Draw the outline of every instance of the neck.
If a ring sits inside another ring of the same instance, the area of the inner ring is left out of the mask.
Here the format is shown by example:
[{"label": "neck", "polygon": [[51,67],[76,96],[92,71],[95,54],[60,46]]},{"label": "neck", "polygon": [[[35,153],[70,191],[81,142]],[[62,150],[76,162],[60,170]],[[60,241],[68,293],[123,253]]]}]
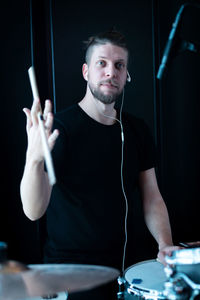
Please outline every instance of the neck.
[{"label": "neck", "polygon": [[92,118],[97,121],[105,125],[111,125],[115,123],[116,121],[115,119],[117,114],[115,109],[114,108],[114,103],[109,104],[105,104],[101,102],[95,98],[94,97],[88,89],[87,90],[85,97],[79,102],[79,106]]}]

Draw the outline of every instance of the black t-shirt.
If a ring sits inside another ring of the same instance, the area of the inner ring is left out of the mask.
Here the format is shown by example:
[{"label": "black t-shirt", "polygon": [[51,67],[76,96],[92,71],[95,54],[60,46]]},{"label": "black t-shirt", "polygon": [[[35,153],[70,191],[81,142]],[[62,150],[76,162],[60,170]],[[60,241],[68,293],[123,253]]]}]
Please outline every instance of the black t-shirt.
[{"label": "black t-shirt", "polygon": [[[118,267],[122,260],[124,241],[125,200],[122,192],[121,179],[122,148],[121,135],[121,128],[118,122],[112,125],[104,125],[92,119],[77,104],[55,115],[54,127],[59,129],[60,133],[52,152],[57,181],[53,189],[49,206],[46,213],[47,235],[45,250],[45,262],[103,264]],[[133,191],[137,187],[139,172],[154,167],[154,145],[149,130],[143,121],[124,112],[122,117],[124,136],[123,167],[123,180],[128,202],[133,201]]]}]

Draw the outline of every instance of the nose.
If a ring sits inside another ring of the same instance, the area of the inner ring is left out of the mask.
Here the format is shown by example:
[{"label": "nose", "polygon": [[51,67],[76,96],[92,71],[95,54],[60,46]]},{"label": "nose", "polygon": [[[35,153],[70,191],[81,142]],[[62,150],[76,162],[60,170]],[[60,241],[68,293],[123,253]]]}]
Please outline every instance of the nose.
[{"label": "nose", "polygon": [[116,77],[116,73],[115,66],[113,65],[108,65],[106,69],[106,77],[111,78],[115,78]]}]

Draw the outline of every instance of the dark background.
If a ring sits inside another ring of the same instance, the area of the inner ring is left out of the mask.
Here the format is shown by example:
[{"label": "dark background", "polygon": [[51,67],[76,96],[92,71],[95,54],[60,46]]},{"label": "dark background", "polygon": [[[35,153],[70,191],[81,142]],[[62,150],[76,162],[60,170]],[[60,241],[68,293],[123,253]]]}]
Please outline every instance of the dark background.
[{"label": "dark background", "polygon": [[[124,109],[137,116],[144,118],[149,126],[156,141],[158,152],[158,166],[157,171],[160,188],[168,208],[172,227],[174,242],[185,241],[195,241],[200,239],[198,216],[199,199],[200,135],[199,115],[200,109],[199,85],[200,55],[188,52],[177,55],[171,62],[163,80],[159,82],[155,77],[170,30],[178,10],[184,1],[179,0],[157,1],[144,0],[102,1],[95,4],[84,2],[55,0],[51,1],[44,0],[31,2],[23,0],[21,1],[4,1],[1,5],[1,73],[1,186],[0,215],[0,240],[8,242],[8,257],[27,263],[39,263],[41,260],[38,233],[38,222],[32,222],[24,216],[20,199],[19,188],[24,166],[26,146],[25,117],[21,108],[31,106],[32,98],[27,71],[31,64],[35,64],[42,103],[47,97],[54,101],[54,108],[58,111],[73,103],[77,102],[84,96],[86,84],[82,78],[81,69],[84,59],[83,41],[94,34],[110,28],[114,26],[125,34],[130,45],[131,61],[129,72],[132,78],[132,82],[126,86]],[[135,235],[129,238],[129,243],[134,243],[133,263],[155,257],[157,252],[156,244],[144,225],[139,198],[134,205],[134,214],[133,223]],[[200,8],[188,7],[184,12],[179,35],[194,42],[200,42],[199,30]],[[199,1],[186,1],[190,3],[199,3]]]}]

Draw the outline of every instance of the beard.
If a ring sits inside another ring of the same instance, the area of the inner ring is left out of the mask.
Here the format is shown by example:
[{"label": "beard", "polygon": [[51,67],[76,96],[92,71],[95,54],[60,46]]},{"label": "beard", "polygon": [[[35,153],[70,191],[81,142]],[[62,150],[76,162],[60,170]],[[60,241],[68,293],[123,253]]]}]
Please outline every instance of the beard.
[{"label": "beard", "polygon": [[[91,92],[94,97],[95,98],[101,102],[105,104],[110,104],[116,102],[119,96],[121,95],[121,91],[118,90],[118,87],[116,83],[111,80],[107,80],[107,81],[100,82],[96,88],[94,87],[89,83],[88,84],[89,88]],[[102,83],[108,83],[112,84],[117,87],[117,92],[115,92],[111,94],[107,95],[102,92],[101,92],[100,88],[99,88]]]}]

